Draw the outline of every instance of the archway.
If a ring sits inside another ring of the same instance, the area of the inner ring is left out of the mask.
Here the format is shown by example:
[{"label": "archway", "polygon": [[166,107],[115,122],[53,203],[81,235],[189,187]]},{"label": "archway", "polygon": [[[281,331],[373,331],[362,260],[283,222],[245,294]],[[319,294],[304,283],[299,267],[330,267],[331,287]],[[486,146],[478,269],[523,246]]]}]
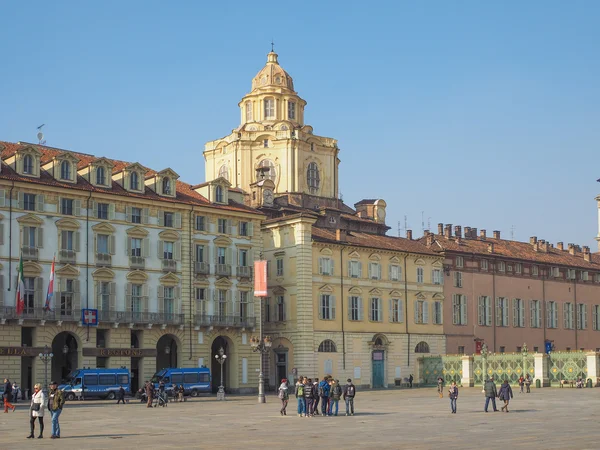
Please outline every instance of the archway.
[{"label": "archway", "polygon": [[[231,383],[229,375],[231,372],[229,365],[234,363],[233,358],[231,358],[233,349],[233,344],[230,339],[224,336],[217,336],[212,344],[210,357],[211,359],[212,393],[216,393],[221,382],[221,369],[223,372],[223,383],[226,392],[230,392]],[[223,348],[224,354],[227,355],[227,359],[223,365],[220,364],[215,357],[219,352],[220,348]]]},{"label": "archway", "polygon": [[78,354],[79,352],[77,339],[75,335],[66,331],[56,335],[52,343],[52,350],[53,356],[51,364],[50,380],[47,381],[55,380],[61,382],[66,379],[69,374],[70,373],[78,368]]},{"label": "archway", "polygon": [[169,334],[165,334],[157,341],[156,371],[166,368],[173,368],[178,367],[178,344],[175,337]]}]

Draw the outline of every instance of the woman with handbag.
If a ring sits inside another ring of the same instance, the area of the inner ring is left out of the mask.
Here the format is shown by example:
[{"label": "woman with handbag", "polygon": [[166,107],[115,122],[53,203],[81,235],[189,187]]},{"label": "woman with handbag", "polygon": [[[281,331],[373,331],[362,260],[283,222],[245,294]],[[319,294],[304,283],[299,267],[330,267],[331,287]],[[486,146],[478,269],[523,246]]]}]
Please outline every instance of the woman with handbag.
[{"label": "woman with handbag", "polygon": [[39,439],[43,438],[44,423],[43,419],[46,399],[44,394],[41,389],[41,385],[39,383],[34,385],[34,392],[31,398],[30,413],[30,435],[26,438],[34,438],[35,424],[36,417],[38,419],[40,427],[40,433],[38,437]]},{"label": "woman with handbag", "polygon": [[503,384],[501,386],[500,390],[498,394],[499,399],[504,401],[504,405],[501,409],[508,413],[509,411],[508,412],[509,401],[513,398],[513,394],[511,386],[509,384],[508,380],[505,379]]}]

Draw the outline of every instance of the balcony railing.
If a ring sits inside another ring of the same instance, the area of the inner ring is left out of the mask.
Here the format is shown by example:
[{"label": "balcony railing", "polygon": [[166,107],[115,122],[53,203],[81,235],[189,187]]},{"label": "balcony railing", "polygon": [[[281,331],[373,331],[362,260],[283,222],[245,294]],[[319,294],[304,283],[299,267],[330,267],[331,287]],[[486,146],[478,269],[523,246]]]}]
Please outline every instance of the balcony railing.
[{"label": "balcony railing", "polygon": [[64,309],[60,308],[58,309],[47,311],[42,308],[33,308],[25,307],[21,314],[17,314],[15,307],[10,307],[6,307],[0,308],[0,319],[16,319],[39,320],[74,322],[79,322],[81,319],[81,310],[69,309]]},{"label": "balcony railing", "polygon": [[245,317],[225,315],[201,315],[195,315],[195,326],[217,326],[222,327],[245,328],[254,328],[256,321],[255,317]]},{"label": "balcony railing", "polygon": [[184,314],[176,313],[135,312],[131,311],[103,310],[98,310],[99,322],[118,323],[153,324],[179,325],[184,324]]},{"label": "balcony railing", "polygon": [[248,266],[237,266],[236,273],[238,277],[249,278],[253,277],[252,276],[252,267]]},{"label": "balcony railing", "polygon": [[205,262],[196,261],[194,264],[194,268],[195,272],[196,275],[203,274],[209,274],[210,270],[210,264]]},{"label": "balcony railing", "polygon": [[59,250],[59,261],[62,263],[67,263],[74,264],[76,261],[76,252],[73,250],[69,250],[61,249],[63,250]]},{"label": "balcony railing", "polygon": [[21,249],[21,253],[24,260],[33,260],[37,261],[39,257],[39,252],[37,247],[33,247],[23,246]]},{"label": "balcony railing", "polygon": [[176,272],[177,270],[177,262],[176,260],[168,259],[163,259],[162,262],[162,268],[163,272]]},{"label": "balcony railing", "polygon": [[231,276],[231,265],[227,264],[216,264],[215,274],[218,276]]},{"label": "balcony railing", "polygon": [[96,266],[101,267],[111,266],[112,262],[112,258],[110,254],[102,253],[97,253],[96,256]]},{"label": "balcony railing", "polygon": [[133,269],[139,269],[144,270],[145,268],[145,258],[140,256],[130,256],[130,268]]}]

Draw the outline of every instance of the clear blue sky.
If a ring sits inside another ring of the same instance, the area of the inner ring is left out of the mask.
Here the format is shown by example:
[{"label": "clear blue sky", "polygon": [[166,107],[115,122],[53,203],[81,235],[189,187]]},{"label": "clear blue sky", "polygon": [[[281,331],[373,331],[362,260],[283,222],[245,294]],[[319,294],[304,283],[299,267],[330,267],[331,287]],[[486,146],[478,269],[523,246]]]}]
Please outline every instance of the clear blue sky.
[{"label": "clear blue sky", "polygon": [[237,103],[250,89],[251,79],[263,65],[273,37],[281,65],[294,77],[296,90],[308,101],[306,120],[318,134],[338,138],[341,151],[341,192],[349,205],[363,198],[384,198],[388,203],[388,222],[397,234],[397,222],[408,216],[409,227],[420,235],[422,210],[433,226],[439,222],[503,231],[503,235],[525,241],[531,234],[555,242],[562,240],[596,248],[597,208],[593,197],[600,193],[600,151],[600,1],[536,1],[332,2],[328,1],[276,2],[34,1],[0,2],[0,141],[35,141],[36,127],[43,123],[48,145],[138,162],[158,170],[171,165],[187,183],[204,182],[203,143],[228,134],[239,122]]}]

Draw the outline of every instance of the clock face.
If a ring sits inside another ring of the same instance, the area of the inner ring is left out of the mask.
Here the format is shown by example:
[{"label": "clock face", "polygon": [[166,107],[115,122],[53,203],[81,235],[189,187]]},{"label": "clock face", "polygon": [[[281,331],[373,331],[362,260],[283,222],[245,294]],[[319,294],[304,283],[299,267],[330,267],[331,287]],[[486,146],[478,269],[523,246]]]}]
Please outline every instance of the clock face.
[{"label": "clock face", "polygon": [[267,189],[263,191],[263,198],[264,204],[271,205],[273,204],[273,193],[271,190]]}]

